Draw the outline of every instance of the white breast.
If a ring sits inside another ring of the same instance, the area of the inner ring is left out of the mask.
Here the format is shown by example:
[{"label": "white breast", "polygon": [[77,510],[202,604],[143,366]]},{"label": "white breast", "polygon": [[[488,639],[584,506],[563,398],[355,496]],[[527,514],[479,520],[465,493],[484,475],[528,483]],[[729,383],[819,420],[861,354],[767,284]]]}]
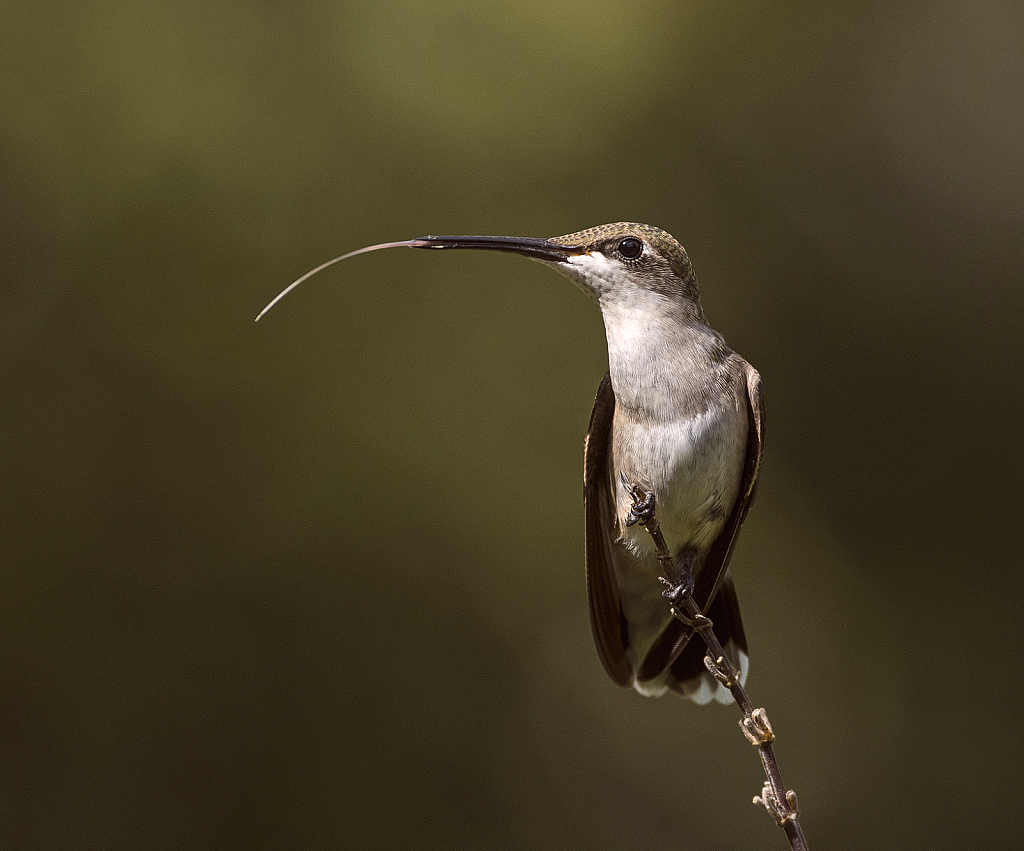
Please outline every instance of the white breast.
[{"label": "white breast", "polygon": [[[747,429],[747,412],[738,405],[713,409],[691,418],[645,423],[617,412],[613,430],[613,449],[616,469],[623,470],[629,481],[655,494],[657,517],[668,544],[674,552],[688,545],[703,550],[710,546],[721,530],[738,495],[744,460]],[[626,528],[623,522],[632,505],[632,498],[620,480],[616,495],[619,532],[634,551],[650,551],[650,536],[637,526]]]}]

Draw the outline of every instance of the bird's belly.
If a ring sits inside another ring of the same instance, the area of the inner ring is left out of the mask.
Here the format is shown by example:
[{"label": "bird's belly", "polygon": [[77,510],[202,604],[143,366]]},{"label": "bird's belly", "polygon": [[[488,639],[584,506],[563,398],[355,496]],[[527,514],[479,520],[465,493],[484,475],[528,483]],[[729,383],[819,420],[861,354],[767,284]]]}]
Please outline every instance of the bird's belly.
[{"label": "bird's belly", "polygon": [[[640,423],[617,417],[613,424],[613,468],[625,474],[628,482],[654,494],[656,516],[669,548],[674,554],[687,547],[695,549],[694,570],[698,573],[708,549],[721,532],[738,496],[745,457],[748,422],[745,411],[736,406],[683,421]],[[619,541],[627,551],[615,560],[616,579],[629,632],[628,655],[637,669],[672,615],[662,595],[664,587],[657,577],[663,573],[650,534],[639,524],[627,527],[624,522],[633,504],[632,496],[616,471],[615,492]],[[645,693],[658,694],[665,687],[653,685]]]},{"label": "bird's belly", "polygon": [[[704,553],[721,531],[738,496],[746,448],[747,420],[745,411],[730,406],[686,419],[663,422],[638,422],[617,416],[613,428],[614,468],[624,473],[628,482],[654,494],[656,515],[668,545],[674,553],[687,546]],[[625,527],[625,519],[634,501],[621,477],[615,484],[619,533],[629,549],[638,554],[653,552],[653,544],[648,533],[638,525]]]}]

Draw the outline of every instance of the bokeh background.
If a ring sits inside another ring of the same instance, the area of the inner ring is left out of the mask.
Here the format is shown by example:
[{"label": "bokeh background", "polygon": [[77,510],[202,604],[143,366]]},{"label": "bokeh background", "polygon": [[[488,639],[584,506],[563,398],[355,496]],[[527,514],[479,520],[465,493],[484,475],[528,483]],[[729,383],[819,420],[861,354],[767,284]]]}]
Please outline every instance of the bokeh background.
[{"label": "bokeh background", "polygon": [[643,698],[608,681],[591,645],[583,584],[581,454],[592,398],[607,363],[599,314],[581,293],[541,265],[494,254],[393,251],[355,258],[306,283],[256,326],[254,315],[282,286],[321,261],[364,244],[434,233],[559,234],[618,219],[652,222],[674,233],[691,252],[709,319],[765,377],[769,438],[760,494],[733,562],[752,650],[751,694],[773,719],[785,781],[798,791],[812,848],[1020,848],[1022,465],[1020,402],[1024,261],[1024,12],[1018,3],[733,2],[263,2],[9,3],[0,14],[0,732],[0,847],[15,849],[640,849],[785,847],[784,837],[750,801],[763,779],[734,709]]}]

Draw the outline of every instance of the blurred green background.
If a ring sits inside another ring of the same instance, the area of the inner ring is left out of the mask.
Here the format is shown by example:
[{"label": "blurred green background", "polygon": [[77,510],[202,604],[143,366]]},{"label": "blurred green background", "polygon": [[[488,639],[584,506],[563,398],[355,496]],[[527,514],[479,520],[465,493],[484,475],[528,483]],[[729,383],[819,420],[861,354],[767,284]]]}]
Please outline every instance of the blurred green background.
[{"label": "blurred green background", "polygon": [[1019,3],[639,2],[268,3],[99,2],[8,4],[0,15],[0,442],[0,848],[143,849],[641,849],[785,847],[783,836],[750,800],[763,783],[757,759],[736,728],[737,709],[643,698],[608,681],[592,648],[583,586],[581,443],[606,358],[599,312],[562,277],[517,257],[396,251],[354,258],[307,283],[255,326],[254,315],[284,285],[320,261],[365,244],[440,232],[549,236],[622,219],[669,229],[690,250],[710,321],[764,375],[769,437],[760,493],[733,562],[752,650],[751,697],[770,712],[785,780],[798,791],[812,848],[1020,848],[1020,623],[1024,458],[1019,421],[1024,268],[1024,14]]}]

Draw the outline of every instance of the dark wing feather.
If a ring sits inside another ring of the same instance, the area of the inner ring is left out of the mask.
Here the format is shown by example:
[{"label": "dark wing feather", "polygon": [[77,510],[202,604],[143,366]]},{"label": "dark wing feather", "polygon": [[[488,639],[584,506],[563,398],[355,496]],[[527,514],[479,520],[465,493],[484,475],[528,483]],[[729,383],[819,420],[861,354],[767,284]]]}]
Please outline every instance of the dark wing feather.
[{"label": "dark wing feather", "polygon": [[745,363],[748,403],[748,431],[745,461],[739,496],[725,527],[711,547],[702,567],[701,574],[696,581],[695,598],[701,607],[702,611],[706,610],[721,582],[730,561],[742,524],[755,497],[763,452],[764,426],[764,409],[761,378],[753,367]]},{"label": "dark wing feather", "polygon": [[609,376],[607,372],[599,387],[585,442],[585,460],[584,483],[586,543],[586,569],[588,596],[593,637],[603,664],[610,677],[619,685],[630,686],[634,680],[632,668],[626,656],[627,629],[614,570],[614,503],[610,485],[609,467],[615,399]]}]

